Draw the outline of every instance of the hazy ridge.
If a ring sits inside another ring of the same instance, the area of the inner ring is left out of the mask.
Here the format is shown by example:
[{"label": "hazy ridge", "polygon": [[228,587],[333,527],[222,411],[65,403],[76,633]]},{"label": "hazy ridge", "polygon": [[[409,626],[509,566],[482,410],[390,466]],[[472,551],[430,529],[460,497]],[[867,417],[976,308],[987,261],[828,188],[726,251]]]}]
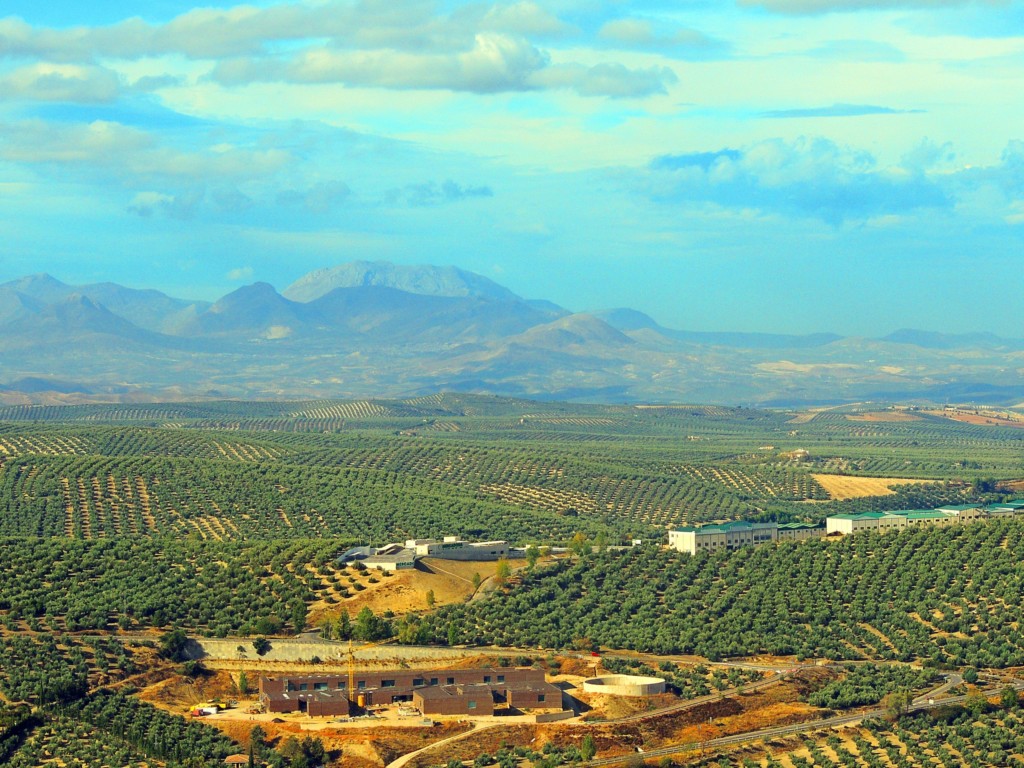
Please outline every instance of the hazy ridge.
[{"label": "hazy ridge", "polygon": [[639,310],[622,307],[575,314],[544,300],[526,300],[488,279],[453,267],[403,266],[379,262],[356,262],[309,273],[281,293],[267,282],[244,286],[212,304],[109,283],[73,286],[46,275],[27,276],[0,286],[0,389],[7,401],[73,397],[128,399],[216,397],[400,397],[450,390],[570,400],[696,402],[790,405],[879,399],[979,401],[1010,405],[1024,400],[1024,342],[986,334],[951,335],[904,328],[875,340],[815,331],[804,335],[691,331],[666,328]]}]

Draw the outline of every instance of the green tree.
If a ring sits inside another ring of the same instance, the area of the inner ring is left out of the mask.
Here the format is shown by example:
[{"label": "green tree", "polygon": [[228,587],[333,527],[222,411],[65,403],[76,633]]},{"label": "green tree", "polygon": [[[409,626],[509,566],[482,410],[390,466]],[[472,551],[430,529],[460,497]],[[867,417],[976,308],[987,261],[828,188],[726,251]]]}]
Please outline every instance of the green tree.
[{"label": "green tree", "polygon": [[428,608],[433,608],[436,602],[436,598],[433,589],[429,589],[426,594],[426,601]]},{"label": "green tree", "polygon": [[498,560],[495,576],[495,583],[500,587],[504,586],[507,582],[511,574],[511,568],[507,559],[503,557]]},{"label": "green tree", "polygon": [[284,740],[278,748],[279,754],[287,760],[290,764],[294,764],[294,762],[303,752],[301,744],[298,738],[293,735]]},{"label": "green tree", "polygon": [[595,755],[597,750],[593,736],[587,733],[583,738],[579,749],[580,755],[584,761],[590,761]]},{"label": "green tree", "polygon": [[976,717],[984,713],[989,708],[989,702],[983,693],[979,690],[974,690],[968,694],[963,706]]},{"label": "green tree", "polygon": [[531,544],[525,549],[525,557],[527,561],[528,570],[533,570],[535,567],[540,556],[540,552],[539,548]]},{"label": "green tree", "polygon": [[188,638],[184,630],[179,627],[175,628],[161,636],[159,643],[159,655],[163,658],[176,662],[181,662],[187,660],[186,646],[187,648]]},{"label": "green tree", "polygon": [[474,572],[471,579],[471,583],[473,587],[474,591],[478,590],[482,581],[481,575],[477,572]]},{"label": "green tree", "polygon": [[324,764],[327,758],[326,751],[320,739],[310,736],[308,736],[302,739],[301,745],[302,751],[311,766],[320,766]]},{"label": "green tree", "polygon": [[291,620],[295,634],[299,634],[305,630],[307,610],[305,604],[300,601],[296,601],[292,604],[291,615]]},{"label": "green tree", "polygon": [[264,747],[266,735],[265,729],[258,725],[256,725],[251,728],[249,736],[251,745],[252,744],[259,748]]},{"label": "green tree", "polygon": [[250,686],[247,674],[245,670],[241,670],[239,674],[237,685],[240,695],[245,696],[250,692]]},{"label": "green tree", "polygon": [[349,610],[343,609],[338,619],[336,631],[336,637],[340,640],[346,640],[352,638],[352,628]]},{"label": "green tree", "polygon": [[883,698],[882,703],[887,715],[894,720],[898,719],[908,712],[912,697],[910,691],[893,691]]},{"label": "green tree", "polygon": [[585,533],[577,531],[569,541],[568,548],[571,553],[581,558],[591,551],[591,547],[588,539]]},{"label": "green tree", "polygon": [[1010,686],[1008,686],[1001,690],[1000,699],[1001,706],[1005,709],[1016,709],[1019,705],[1019,695],[1017,690]]},{"label": "green tree", "polygon": [[272,648],[271,643],[266,637],[257,637],[251,642],[258,655],[263,656]]},{"label": "green tree", "polygon": [[329,618],[324,618],[319,625],[320,637],[327,640],[333,639],[335,628],[334,622]]},{"label": "green tree", "polygon": [[392,628],[389,622],[375,615],[368,606],[364,606],[357,616],[352,628],[352,634],[353,638],[365,641],[372,641],[386,639],[392,635]]}]

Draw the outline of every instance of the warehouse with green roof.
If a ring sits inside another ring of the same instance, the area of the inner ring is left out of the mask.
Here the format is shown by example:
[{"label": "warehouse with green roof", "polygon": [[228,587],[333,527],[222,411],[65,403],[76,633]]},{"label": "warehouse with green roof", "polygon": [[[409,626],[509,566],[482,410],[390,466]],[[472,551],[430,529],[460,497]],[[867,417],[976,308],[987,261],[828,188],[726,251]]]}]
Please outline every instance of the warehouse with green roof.
[{"label": "warehouse with green roof", "polygon": [[819,523],[790,523],[781,525],[774,522],[756,522],[740,520],[723,523],[677,529],[669,531],[669,546],[674,549],[694,555],[698,553],[725,550],[730,551],[741,547],[757,545],[782,540],[800,540],[808,538],[825,536],[825,527]]}]

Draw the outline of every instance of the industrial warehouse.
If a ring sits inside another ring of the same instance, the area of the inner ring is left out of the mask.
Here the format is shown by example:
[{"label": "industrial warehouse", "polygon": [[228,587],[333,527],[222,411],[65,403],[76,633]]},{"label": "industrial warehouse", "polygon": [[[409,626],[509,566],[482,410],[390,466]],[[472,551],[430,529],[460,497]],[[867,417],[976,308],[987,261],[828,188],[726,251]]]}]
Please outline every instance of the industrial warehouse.
[{"label": "industrial warehouse", "polygon": [[350,698],[347,678],[343,675],[292,675],[276,677],[260,676],[258,698],[267,712],[303,712],[311,716],[348,716],[357,708],[410,702],[424,715],[492,715],[499,711],[512,712],[524,710],[562,710],[562,690],[546,682],[544,670],[528,668],[472,668],[468,669],[415,671],[399,670],[360,674],[353,679],[354,689]]},{"label": "industrial warehouse", "polygon": [[929,510],[872,511],[853,514],[843,514],[827,517],[824,524],[738,521],[669,530],[668,541],[670,548],[693,555],[700,552],[729,551],[742,547],[787,540],[793,541],[837,535],[846,535],[865,530],[886,531],[926,525],[946,526],[1024,514],[1024,500],[1014,500],[985,506],[973,505],[948,505]]},{"label": "industrial warehouse", "polygon": [[740,520],[726,523],[676,529],[669,531],[669,547],[693,555],[702,552],[725,550],[732,550],[742,547],[784,540],[800,540],[823,537],[826,533],[825,526],[819,523],[792,523],[780,524],[773,522],[753,522]]},{"label": "industrial warehouse", "polygon": [[445,536],[442,540],[430,539],[409,539],[404,544],[395,542],[378,548],[367,546],[353,547],[342,554],[339,559],[341,563],[358,562],[368,568],[376,568],[381,570],[396,571],[414,568],[416,560],[425,557],[461,561],[494,561],[507,557],[523,557],[523,551],[511,549],[506,541],[469,542],[454,536]]},{"label": "industrial warehouse", "polygon": [[827,535],[848,534],[865,530],[885,531],[896,530],[925,525],[945,526],[1024,514],[1024,500],[1016,500],[986,506],[970,505],[948,505],[929,510],[874,511],[855,514],[843,514],[826,518]]}]

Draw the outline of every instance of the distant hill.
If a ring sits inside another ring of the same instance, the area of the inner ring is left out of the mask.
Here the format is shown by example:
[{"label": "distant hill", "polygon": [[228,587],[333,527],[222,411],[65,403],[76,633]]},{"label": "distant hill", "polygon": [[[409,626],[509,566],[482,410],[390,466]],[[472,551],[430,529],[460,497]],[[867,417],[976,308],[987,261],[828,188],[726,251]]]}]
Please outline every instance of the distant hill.
[{"label": "distant hill", "polygon": [[418,295],[456,297],[474,297],[505,300],[519,300],[517,296],[507,289],[480,275],[453,267],[419,266],[398,265],[387,262],[354,261],[350,263],[314,271],[304,276],[285,289],[282,295],[294,301],[310,302],[337,288],[376,287],[390,288]]},{"label": "distant hill", "polygon": [[243,286],[212,304],[108,283],[70,286],[48,275],[29,276],[0,285],[0,367],[7,392],[56,401],[67,396],[116,397],[233,398],[411,397],[447,390],[538,399],[800,405],[881,399],[938,402],[953,396],[997,404],[1024,400],[1019,373],[1024,342],[983,334],[951,335],[904,329],[876,339],[817,333],[803,335],[691,331],[667,328],[637,309],[621,308],[574,314],[542,299],[526,300],[487,278],[452,267],[401,266],[380,262],[356,262],[310,273],[281,293],[266,282]]},{"label": "distant hill", "polygon": [[727,332],[706,332],[674,330],[663,327],[647,315],[636,310],[625,308],[617,308],[593,313],[619,330],[628,331],[647,329],[676,340],[712,346],[716,345],[752,349],[763,349],[774,348],[787,349],[823,346],[843,338],[837,334],[821,333],[803,335]]},{"label": "distant hill", "polygon": [[260,282],[237,289],[219,300],[184,326],[184,330],[191,333],[221,335],[229,334],[240,335],[243,339],[254,338],[280,338],[287,337],[306,324],[305,307],[282,297],[269,283]]},{"label": "distant hill", "polygon": [[23,348],[47,344],[55,346],[86,343],[98,336],[112,337],[122,343],[129,342],[157,347],[169,345],[178,346],[178,341],[141,328],[120,315],[115,314],[102,305],[81,294],[72,293],[52,304],[44,305],[38,304],[30,309],[26,306],[22,307],[27,310],[10,319],[1,326],[0,349],[16,347]]},{"label": "distant hill", "polygon": [[1024,350],[1024,339],[1005,339],[990,333],[956,334],[946,334],[910,329],[902,329],[883,337],[884,341],[932,349],[968,349],[972,348]]},{"label": "distant hill", "polygon": [[[79,286],[68,285],[46,274],[37,274],[0,285],[0,304],[8,303],[7,297],[17,294],[36,300],[38,306],[57,303],[74,294],[81,295],[103,306],[114,313],[130,319],[135,325],[148,330],[171,333],[176,332],[180,326],[189,316],[204,310],[209,306],[208,302],[182,300],[170,297],[156,290],[127,288],[110,282]],[[0,320],[4,320],[4,311],[0,308]]]}]

